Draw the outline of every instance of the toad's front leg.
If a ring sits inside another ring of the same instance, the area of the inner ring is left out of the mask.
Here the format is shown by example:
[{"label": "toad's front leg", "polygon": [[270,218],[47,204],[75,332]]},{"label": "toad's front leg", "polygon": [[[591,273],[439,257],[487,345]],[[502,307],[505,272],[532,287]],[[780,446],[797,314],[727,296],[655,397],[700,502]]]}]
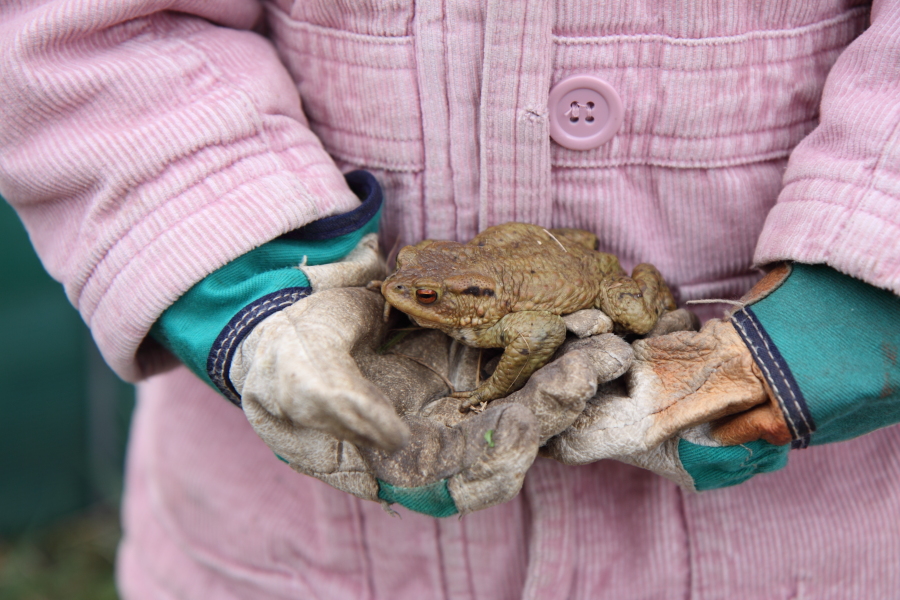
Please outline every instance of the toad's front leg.
[{"label": "toad's front leg", "polygon": [[492,327],[481,334],[478,345],[484,347],[504,347],[504,352],[494,373],[482,384],[474,390],[453,393],[453,397],[463,399],[459,409],[464,412],[469,408],[483,402],[506,396],[522,387],[533,372],[547,363],[559,346],[565,340],[566,330],[565,323],[561,317],[545,311],[526,311],[508,314]]}]

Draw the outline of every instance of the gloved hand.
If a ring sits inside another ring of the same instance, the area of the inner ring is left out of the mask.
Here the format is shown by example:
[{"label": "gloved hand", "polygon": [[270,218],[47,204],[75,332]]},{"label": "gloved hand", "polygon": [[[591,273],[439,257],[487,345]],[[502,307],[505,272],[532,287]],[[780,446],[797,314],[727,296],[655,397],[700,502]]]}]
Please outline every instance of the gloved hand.
[{"label": "gloved hand", "polygon": [[614,335],[595,337],[535,373],[523,389],[477,413],[460,414],[450,389],[472,385],[479,370],[479,351],[462,346],[436,330],[415,331],[387,350],[378,351],[386,330],[381,294],[361,288],[337,288],[318,292],[265,319],[243,340],[232,361],[230,380],[242,400],[243,409],[255,431],[292,468],[359,497],[388,504],[397,502],[413,510],[436,516],[468,513],[508,500],[517,493],[541,443],[570,425],[596,391],[597,383],[620,376],[630,365],[629,345]]},{"label": "gloved hand", "polygon": [[[764,377],[745,344],[729,320],[711,320],[699,331],[680,331],[634,341],[634,365],[622,380],[603,386],[571,427],[548,443],[543,453],[566,464],[583,464],[606,458],[611,458],[652,470],[692,490],[703,487],[710,460],[701,456],[711,448],[722,451],[711,459],[713,469],[726,469],[736,483],[759,471],[770,470],[781,465],[781,453],[774,453],[775,460],[760,455],[752,465],[743,459],[754,449],[727,450],[724,445],[762,439],[777,445],[791,441],[782,418],[765,422],[768,428],[754,430],[751,440],[745,439],[747,431],[724,418],[757,407],[760,415],[771,402]],[[702,464],[685,463],[685,457],[698,455]]]},{"label": "gloved hand", "polygon": [[900,297],[822,265],[782,264],[772,269],[740,302],[740,307],[724,320],[711,321],[698,333],[682,332],[634,342],[635,360],[632,370],[624,379],[602,388],[573,426],[548,444],[545,453],[571,465],[610,457],[643,467],[675,480],[685,488],[703,490],[737,484],[757,474],[786,466],[789,449],[846,440],[900,421],[900,361],[896,360],[900,339]]}]

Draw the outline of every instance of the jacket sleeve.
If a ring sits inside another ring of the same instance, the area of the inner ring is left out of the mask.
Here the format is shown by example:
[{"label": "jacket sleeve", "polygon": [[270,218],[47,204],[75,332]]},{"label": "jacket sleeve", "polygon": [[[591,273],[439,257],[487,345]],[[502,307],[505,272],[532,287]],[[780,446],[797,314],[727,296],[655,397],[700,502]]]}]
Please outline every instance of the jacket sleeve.
[{"label": "jacket sleeve", "polygon": [[166,367],[165,352],[145,337],[162,312],[204,276],[267,241],[319,219],[354,209],[360,203],[316,137],[309,131],[296,88],[271,44],[254,30],[263,15],[258,0],[135,0],[116,2],[97,0],[0,2],[0,193],[16,208],[47,271],[64,285],[67,295],[91,329],[105,359],[120,376],[132,382]]},{"label": "jacket sleeve", "polygon": [[791,155],[784,178],[784,187],[768,217],[755,254],[757,265],[790,259],[802,263],[822,263],[878,287],[900,294],[900,126],[900,3],[896,0],[876,0],[872,7],[870,27],[843,52],[829,74],[822,96],[819,126],[797,146]]}]

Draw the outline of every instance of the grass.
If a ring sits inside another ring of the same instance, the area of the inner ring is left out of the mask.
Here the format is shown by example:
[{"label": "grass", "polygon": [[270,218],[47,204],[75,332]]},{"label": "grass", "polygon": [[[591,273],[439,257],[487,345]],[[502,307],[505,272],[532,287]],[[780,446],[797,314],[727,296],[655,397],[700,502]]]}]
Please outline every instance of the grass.
[{"label": "grass", "polygon": [[121,533],[116,513],[109,509],[96,509],[35,531],[0,540],[0,600],[114,600],[118,598],[114,585],[113,568],[116,549]]}]

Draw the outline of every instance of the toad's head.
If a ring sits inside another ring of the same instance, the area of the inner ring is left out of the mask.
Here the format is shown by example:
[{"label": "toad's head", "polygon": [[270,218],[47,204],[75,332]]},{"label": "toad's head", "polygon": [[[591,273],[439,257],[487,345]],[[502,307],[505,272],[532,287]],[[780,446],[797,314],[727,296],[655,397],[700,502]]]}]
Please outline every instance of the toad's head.
[{"label": "toad's head", "polygon": [[396,271],[384,281],[381,290],[387,302],[410,317],[419,326],[444,330],[490,324],[491,315],[497,314],[491,307],[498,297],[499,283],[478,256],[478,251],[471,246],[455,242],[426,240],[416,245],[403,248],[397,256]]}]

